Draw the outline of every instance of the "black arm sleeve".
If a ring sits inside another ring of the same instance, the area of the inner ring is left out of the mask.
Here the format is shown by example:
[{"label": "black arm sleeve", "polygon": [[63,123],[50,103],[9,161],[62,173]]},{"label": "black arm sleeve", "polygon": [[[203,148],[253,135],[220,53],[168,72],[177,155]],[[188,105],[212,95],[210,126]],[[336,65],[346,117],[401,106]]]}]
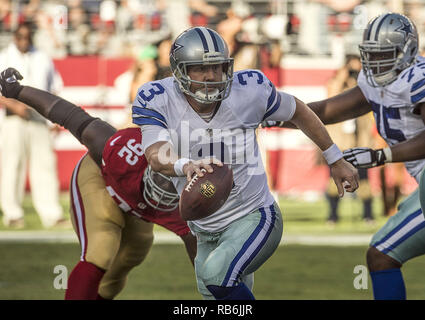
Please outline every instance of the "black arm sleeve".
[{"label": "black arm sleeve", "polygon": [[81,108],[61,98],[46,91],[41,90],[28,86],[24,86],[18,96],[18,100],[28,105],[37,111],[43,116],[54,123],[61,125],[68,130],[83,144],[87,147],[94,160],[100,165],[103,148],[105,143],[116,131],[112,126],[98,118],[95,118],[91,116]]}]

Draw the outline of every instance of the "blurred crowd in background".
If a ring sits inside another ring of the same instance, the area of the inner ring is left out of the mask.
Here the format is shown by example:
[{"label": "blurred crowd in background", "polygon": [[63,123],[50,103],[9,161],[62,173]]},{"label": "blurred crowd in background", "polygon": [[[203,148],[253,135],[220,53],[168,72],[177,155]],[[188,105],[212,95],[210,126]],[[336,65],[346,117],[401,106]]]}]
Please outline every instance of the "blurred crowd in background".
[{"label": "blurred crowd in background", "polygon": [[21,0],[17,1],[0,0],[0,48],[5,47],[11,39],[13,30],[23,21],[33,23],[35,28],[34,41],[35,46],[49,54],[54,58],[61,58],[71,55],[102,55],[110,57],[132,56],[137,55],[144,46],[153,45],[166,38],[174,38],[182,31],[193,25],[211,27],[226,35],[232,47],[234,42],[265,44],[272,40],[278,42],[285,53],[308,55],[330,55],[336,50],[344,50],[350,53],[357,52],[357,43],[363,29],[370,18],[386,10],[402,12],[408,15],[416,24],[420,35],[425,25],[425,2],[421,0],[347,0],[343,1],[333,0],[215,0],[211,1],[199,0],[103,0]]}]

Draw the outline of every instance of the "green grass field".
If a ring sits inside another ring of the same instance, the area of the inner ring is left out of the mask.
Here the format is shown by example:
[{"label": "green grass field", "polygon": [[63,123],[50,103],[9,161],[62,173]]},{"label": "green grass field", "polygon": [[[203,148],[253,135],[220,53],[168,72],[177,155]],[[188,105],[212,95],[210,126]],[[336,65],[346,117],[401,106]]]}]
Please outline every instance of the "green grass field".
[{"label": "green grass field", "polygon": [[[328,214],[328,205],[325,199],[320,199],[316,201],[308,202],[297,199],[290,199],[280,198],[279,204],[283,215],[284,223],[284,232],[291,234],[321,234],[325,235],[334,234],[372,234],[378,230],[385,222],[387,218],[382,216],[381,211],[382,206],[379,198],[375,199],[373,203],[373,209],[376,222],[374,225],[365,224],[362,220],[361,216],[362,212],[362,205],[360,201],[347,196],[340,203],[339,209],[340,221],[336,226],[332,227],[327,226],[325,222]],[[40,220],[33,207],[30,196],[26,194],[23,204],[26,225],[23,230],[43,230]],[[60,200],[66,216],[69,217],[69,193],[62,193]],[[0,221],[0,231],[5,230],[9,230]],[[0,209],[0,216],[2,214]]]},{"label": "green grass field", "polygon": [[[353,271],[355,265],[364,264],[365,247],[334,247],[289,245],[279,247],[273,256],[255,274],[254,293],[257,299],[266,299],[275,300],[322,299],[331,300],[372,299],[372,289],[369,281],[367,290],[355,290],[353,283],[355,275]],[[0,299],[64,299],[64,290],[54,289],[53,283],[56,276],[53,272],[55,265],[64,265],[71,271],[79,256],[79,249],[77,244],[35,244],[10,243],[1,245],[0,274]],[[143,264],[131,272],[127,285],[117,299],[175,300],[202,299],[196,290],[194,272],[182,245],[155,245]],[[404,274],[409,299],[425,299],[425,284],[422,280],[425,263],[425,257],[420,257],[406,264]]]},{"label": "green grass field", "polygon": [[[354,289],[353,281],[357,275],[352,272],[356,265],[364,265],[367,246],[322,246],[284,245],[279,247],[273,256],[256,272],[254,290],[257,299],[331,299],[372,299],[372,287],[369,279],[367,291]],[[53,272],[55,266],[64,264],[70,272],[79,259],[80,251],[77,243],[24,243],[0,242],[0,299],[63,299],[64,290],[55,290],[53,284],[56,276]],[[126,287],[117,299],[145,299],[150,300],[169,299],[173,300],[202,299],[196,289],[194,271],[181,244],[155,244],[143,264],[131,272]],[[343,234],[372,234],[385,222],[386,218],[379,216],[376,225],[372,226],[364,224],[361,219],[361,205],[357,200],[349,199],[343,200],[341,204],[341,223],[334,228],[326,227],[327,203],[323,200],[309,203],[286,199],[280,202],[284,217],[284,234],[338,235]],[[425,278],[422,282],[425,263],[425,257],[420,257],[408,262],[403,269],[409,299],[425,299]],[[25,203],[27,230],[41,229],[40,222],[31,205],[31,200],[27,196]],[[374,204],[375,216],[380,212],[380,204],[377,199]],[[67,210],[67,194],[61,196],[63,207]],[[1,225],[0,230],[6,229]]]}]

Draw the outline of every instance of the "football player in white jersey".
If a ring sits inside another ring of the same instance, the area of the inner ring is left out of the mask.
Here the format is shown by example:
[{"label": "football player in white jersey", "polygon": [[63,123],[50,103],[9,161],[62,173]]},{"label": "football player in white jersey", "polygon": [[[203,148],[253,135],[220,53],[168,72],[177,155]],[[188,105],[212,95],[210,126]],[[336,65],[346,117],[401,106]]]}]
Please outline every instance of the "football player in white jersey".
[{"label": "football player in white jersey", "polygon": [[382,149],[355,148],[344,151],[344,157],[358,168],[369,168],[382,165],[387,162],[404,162],[409,173],[419,184],[419,188],[398,206],[398,211],[372,238],[367,254],[367,262],[372,280],[375,299],[406,299],[406,292],[404,282],[400,269],[403,263],[417,256],[425,254],[425,222],[423,213],[425,194],[423,171],[425,159],[425,58],[418,56],[418,34],[415,26],[408,17],[396,13],[385,13],[371,20],[364,31],[363,40],[359,47],[362,61],[362,70],[359,75],[357,86],[338,95],[325,100],[308,104],[326,125],[354,118],[373,111],[378,131],[390,147]]},{"label": "football player in white jersey", "polygon": [[252,292],[245,284],[245,279],[261,266],[273,253],[281,241],[283,227],[281,213],[270,192],[255,137],[255,130],[263,120],[291,120],[320,147],[331,168],[331,173],[342,197],[345,191],[353,192],[358,186],[358,175],[354,167],[343,159],[342,153],[332,141],[324,126],[313,112],[303,103],[294,97],[278,91],[262,72],[255,70],[245,70],[233,73],[233,59],[229,58],[228,46],[219,34],[209,28],[195,27],[185,31],[174,41],[170,53],[170,59],[173,76],[162,80],[147,83],[140,88],[133,105],[133,122],[141,126],[143,134],[142,147],[150,164],[154,170],[172,177],[179,194],[194,173],[203,177],[202,168],[212,173],[212,162],[219,165],[230,164],[233,171],[234,185],[229,197],[220,209],[208,217],[189,222],[190,229],[197,236],[198,244],[195,266],[199,291],[205,299],[254,299]]}]

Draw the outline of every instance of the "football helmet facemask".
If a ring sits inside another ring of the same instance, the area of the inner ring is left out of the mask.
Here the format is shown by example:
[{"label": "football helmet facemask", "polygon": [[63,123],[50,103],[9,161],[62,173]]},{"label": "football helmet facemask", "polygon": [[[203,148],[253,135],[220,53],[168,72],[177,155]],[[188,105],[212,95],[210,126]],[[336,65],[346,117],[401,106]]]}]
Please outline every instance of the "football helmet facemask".
[{"label": "football helmet facemask", "polygon": [[153,171],[149,165],[148,168],[145,170],[143,178],[144,186],[143,196],[147,204],[156,209],[167,212],[175,210],[178,206],[179,202],[179,195],[171,182],[171,178],[164,175],[158,172]]},{"label": "football helmet facemask", "polygon": [[[208,104],[226,99],[230,93],[233,76],[233,58],[230,58],[227,45],[222,37],[215,31],[211,29],[203,27],[195,27],[187,30],[178,36],[172,45],[170,52],[170,64],[173,75],[179,86],[182,92],[192,97],[197,101],[201,103]],[[207,65],[223,64],[223,70],[222,80],[217,82],[197,81],[191,79],[188,74],[188,67],[192,65]],[[201,85],[203,88],[193,93],[190,89],[192,83]]]},{"label": "football helmet facemask", "polygon": [[362,65],[368,84],[374,87],[383,87],[393,82],[397,78],[400,71],[405,69],[415,62],[415,58],[418,52],[418,35],[417,30],[413,22],[404,15],[396,13],[385,13],[376,17],[369,22],[363,34],[363,40],[359,47]]}]

